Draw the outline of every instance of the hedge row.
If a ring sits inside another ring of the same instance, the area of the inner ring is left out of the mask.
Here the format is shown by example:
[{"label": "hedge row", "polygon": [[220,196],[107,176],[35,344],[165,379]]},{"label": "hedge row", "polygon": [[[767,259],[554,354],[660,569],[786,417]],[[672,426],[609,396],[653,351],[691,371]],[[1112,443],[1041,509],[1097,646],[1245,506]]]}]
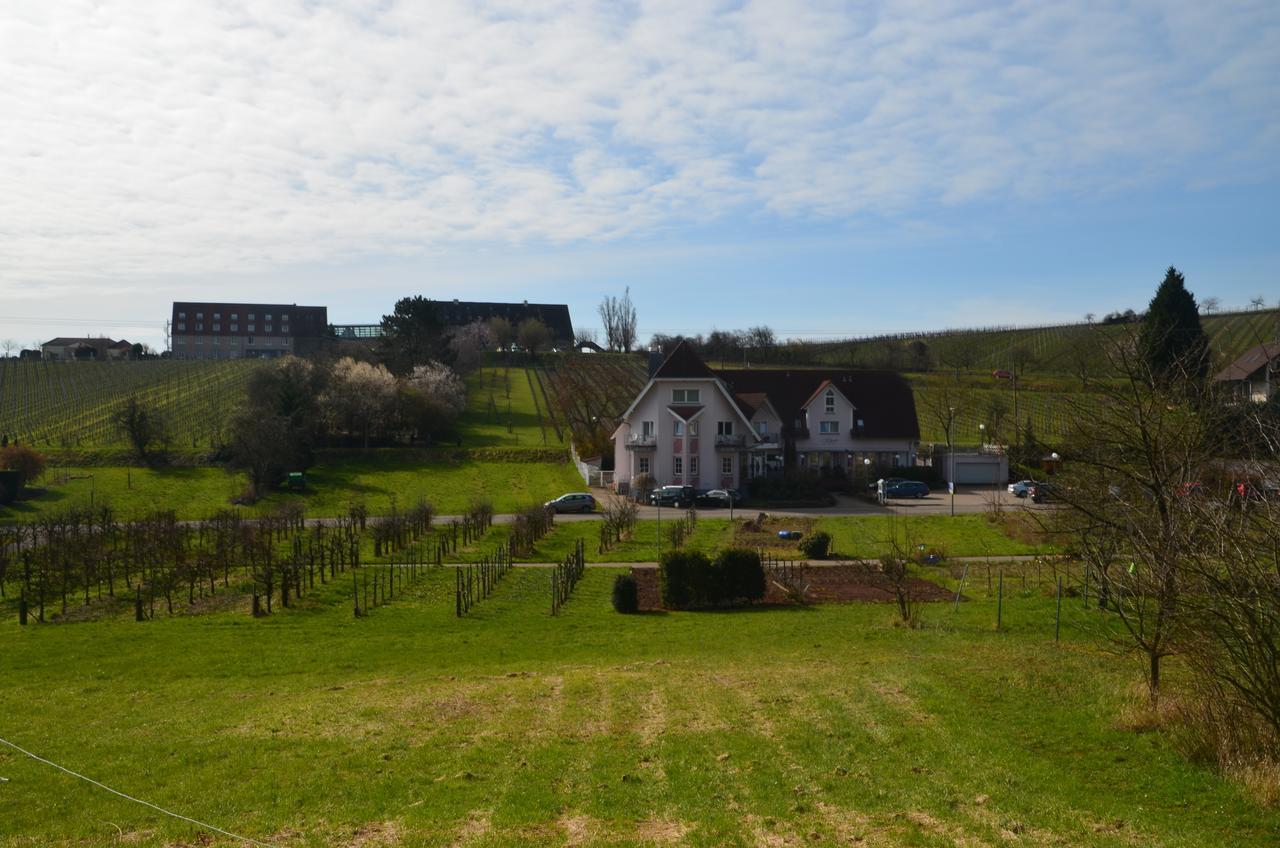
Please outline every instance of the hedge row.
[{"label": "hedge row", "polygon": [[660,590],[663,606],[669,609],[689,609],[719,607],[757,601],[763,598],[766,586],[764,570],[759,554],[751,549],[729,548],[719,552],[713,561],[698,551],[669,551],[662,556],[659,571]]}]

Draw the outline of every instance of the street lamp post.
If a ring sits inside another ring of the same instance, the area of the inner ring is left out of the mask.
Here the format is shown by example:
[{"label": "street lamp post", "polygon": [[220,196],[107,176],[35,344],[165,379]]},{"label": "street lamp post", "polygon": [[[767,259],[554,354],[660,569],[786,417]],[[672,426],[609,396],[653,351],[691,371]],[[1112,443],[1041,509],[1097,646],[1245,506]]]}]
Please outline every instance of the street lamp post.
[{"label": "street lamp post", "polygon": [[948,416],[946,433],[947,439],[949,464],[948,485],[950,500],[950,515],[954,517],[955,513],[954,446],[952,440],[952,431],[956,410],[954,406],[949,408],[950,415]]},{"label": "street lamp post", "polygon": [[980,433],[980,439],[981,445],[984,449],[986,447],[985,436],[985,424],[981,422],[978,426]]}]

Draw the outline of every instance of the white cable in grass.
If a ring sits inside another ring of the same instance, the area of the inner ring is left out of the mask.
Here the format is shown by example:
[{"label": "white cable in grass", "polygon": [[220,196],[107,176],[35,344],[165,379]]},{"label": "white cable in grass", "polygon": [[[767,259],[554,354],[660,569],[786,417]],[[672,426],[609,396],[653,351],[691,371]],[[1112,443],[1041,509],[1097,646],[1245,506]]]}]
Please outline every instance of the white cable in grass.
[{"label": "white cable in grass", "polygon": [[174,818],[179,819],[209,830],[260,848],[275,848],[273,845],[235,834],[212,825],[166,809],[144,800],[125,794],[102,783],[35,754],[1,737],[0,743],[32,759],[50,766],[76,778],[87,782],[122,798],[147,807]]}]

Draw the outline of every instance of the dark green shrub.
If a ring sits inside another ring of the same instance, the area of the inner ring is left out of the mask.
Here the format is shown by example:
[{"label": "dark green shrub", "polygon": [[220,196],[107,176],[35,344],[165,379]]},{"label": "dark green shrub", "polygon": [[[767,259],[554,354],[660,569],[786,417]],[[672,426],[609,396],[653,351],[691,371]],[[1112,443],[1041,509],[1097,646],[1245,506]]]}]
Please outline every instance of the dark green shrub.
[{"label": "dark green shrub", "polygon": [[802,553],[809,559],[816,560],[824,559],[829,555],[832,538],[829,533],[819,531],[802,540],[799,546]]},{"label": "dark green shrub", "polygon": [[22,487],[20,473],[15,470],[0,470],[0,505],[7,505],[15,502]]},{"label": "dark green shrub", "polygon": [[731,548],[720,551],[712,565],[717,581],[715,602],[758,601],[764,597],[766,586],[765,575],[759,553],[752,550],[740,548]]},{"label": "dark green shrub", "polygon": [[620,574],[615,579],[612,591],[612,606],[617,613],[632,614],[638,612],[639,606],[637,581],[632,574]]},{"label": "dark green shrub", "polygon": [[672,609],[681,609],[697,605],[701,597],[706,594],[706,588],[710,580],[710,562],[704,553],[693,551],[667,551],[662,555],[659,570],[659,580],[662,603],[664,607]]},{"label": "dark green shrub", "polygon": [[745,549],[727,549],[720,552],[713,562],[700,552],[670,551],[662,557],[659,574],[663,606],[673,609],[703,608],[723,606],[744,601],[757,601],[764,597],[766,586],[763,567],[758,553]]}]

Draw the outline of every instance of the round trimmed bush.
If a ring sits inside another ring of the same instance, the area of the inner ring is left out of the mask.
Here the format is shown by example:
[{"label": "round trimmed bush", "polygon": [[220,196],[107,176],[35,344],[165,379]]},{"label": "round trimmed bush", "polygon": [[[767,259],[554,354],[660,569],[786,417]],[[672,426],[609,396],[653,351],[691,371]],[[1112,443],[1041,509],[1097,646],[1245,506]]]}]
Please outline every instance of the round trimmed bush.
[{"label": "round trimmed bush", "polygon": [[825,559],[829,555],[832,539],[829,533],[820,530],[800,542],[800,550],[807,558],[816,560]]},{"label": "round trimmed bush", "polygon": [[612,605],[616,612],[626,614],[633,614],[638,612],[638,585],[634,576],[630,574],[620,574],[615,579],[612,591]]}]

